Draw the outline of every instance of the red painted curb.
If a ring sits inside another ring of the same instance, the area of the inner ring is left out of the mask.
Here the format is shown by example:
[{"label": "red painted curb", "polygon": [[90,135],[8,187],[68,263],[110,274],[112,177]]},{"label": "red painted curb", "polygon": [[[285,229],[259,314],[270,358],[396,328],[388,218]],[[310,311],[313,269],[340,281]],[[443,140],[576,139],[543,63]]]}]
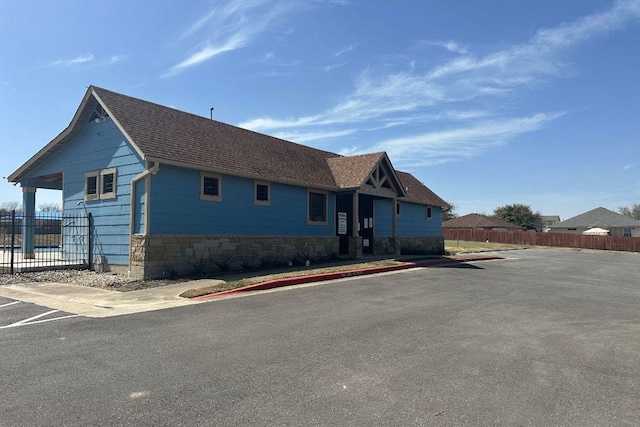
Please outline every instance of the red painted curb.
[{"label": "red painted curb", "polygon": [[486,256],[485,257],[454,259],[442,259],[404,263],[396,265],[375,267],[347,271],[324,273],[313,275],[294,277],[290,278],[276,279],[225,291],[199,296],[191,299],[198,300],[208,299],[243,292],[272,289],[275,288],[322,281],[365,275],[401,270],[418,267],[429,267],[468,262],[502,259],[502,257],[492,256]]}]

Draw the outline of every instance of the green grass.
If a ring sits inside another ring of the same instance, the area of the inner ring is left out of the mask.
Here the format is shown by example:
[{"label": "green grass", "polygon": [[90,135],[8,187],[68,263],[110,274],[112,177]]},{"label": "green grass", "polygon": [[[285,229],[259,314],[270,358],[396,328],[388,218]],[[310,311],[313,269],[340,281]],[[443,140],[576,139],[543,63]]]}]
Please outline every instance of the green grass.
[{"label": "green grass", "polygon": [[191,298],[225,291],[277,279],[315,275],[325,273],[356,270],[359,269],[401,264],[403,262],[391,259],[360,263],[324,267],[305,270],[298,270],[287,272],[257,276],[248,277],[221,283],[215,285],[189,290],[180,294],[180,297]]},{"label": "green grass", "polygon": [[[358,263],[354,263],[301,270],[296,270],[280,273],[257,276],[244,277],[236,280],[232,280],[214,285],[190,290],[183,292],[180,296],[186,298],[192,298],[239,288],[276,279],[306,276],[325,273],[356,270],[380,266],[396,265],[405,262],[392,259]],[[447,240],[445,243],[445,249],[449,255],[460,255],[477,252],[524,248],[526,246],[509,244],[478,242],[456,241]]]},{"label": "green grass", "polygon": [[445,251],[451,255],[460,254],[478,252],[512,249],[526,248],[527,246],[523,245],[519,245],[487,242],[478,242],[449,240],[445,240]]}]

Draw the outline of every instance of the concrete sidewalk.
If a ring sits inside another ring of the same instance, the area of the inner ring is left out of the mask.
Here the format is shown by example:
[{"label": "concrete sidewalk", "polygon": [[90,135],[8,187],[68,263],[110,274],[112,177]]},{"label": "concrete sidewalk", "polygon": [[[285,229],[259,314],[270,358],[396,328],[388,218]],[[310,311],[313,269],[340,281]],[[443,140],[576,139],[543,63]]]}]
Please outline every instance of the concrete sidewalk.
[{"label": "concrete sidewalk", "polygon": [[165,286],[134,291],[124,292],[60,283],[35,283],[0,286],[0,296],[27,302],[87,317],[102,318],[151,311],[174,307],[196,304],[203,302],[179,297],[180,293],[190,289],[205,286],[211,286],[221,282],[221,280],[203,279],[203,280],[183,282]]}]

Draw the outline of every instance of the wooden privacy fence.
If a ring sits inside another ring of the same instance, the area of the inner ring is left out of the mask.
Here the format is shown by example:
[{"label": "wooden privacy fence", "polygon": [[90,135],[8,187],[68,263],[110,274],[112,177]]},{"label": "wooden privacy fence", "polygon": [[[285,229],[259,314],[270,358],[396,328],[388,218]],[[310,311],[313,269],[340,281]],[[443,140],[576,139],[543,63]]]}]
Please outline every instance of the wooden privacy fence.
[{"label": "wooden privacy fence", "polygon": [[446,240],[454,240],[502,243],[520,245],[552,246],[561,247],[607,250],[635,252],[640,252],[640,237],[602,236],[597,236],[563,233],[546,233],[522,231],[506,231],[460,228],[443,228],[443,235]]}]

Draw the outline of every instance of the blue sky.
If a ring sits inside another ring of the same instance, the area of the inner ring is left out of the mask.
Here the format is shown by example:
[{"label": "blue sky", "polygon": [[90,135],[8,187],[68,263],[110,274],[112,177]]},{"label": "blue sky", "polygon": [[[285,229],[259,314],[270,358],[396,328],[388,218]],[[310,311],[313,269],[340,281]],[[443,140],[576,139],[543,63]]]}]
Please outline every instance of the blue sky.
[{"label": "blue sky", "polygon": [[[103,2],[22,0],[0,2],[0,173],[6,177],[67,126],[87,87],[91,84],[208,117],[213,105],[215,119],[344,155],[385,150],[397,169],[409,171],[442,197],[456,204],[460,215],[473,212],[491,213],[496,206],[521,202],[544,214],[559,214],[563,220],[599,206],[612,209],[640,201],[640,0],[429,2],[420,0],[386,1],[350,0],[115,1]],[[0,202],[21,200],[20,189],[3,181],[0,185]],[[60,201],[58,192],[38,191],[37,203]]]}]

